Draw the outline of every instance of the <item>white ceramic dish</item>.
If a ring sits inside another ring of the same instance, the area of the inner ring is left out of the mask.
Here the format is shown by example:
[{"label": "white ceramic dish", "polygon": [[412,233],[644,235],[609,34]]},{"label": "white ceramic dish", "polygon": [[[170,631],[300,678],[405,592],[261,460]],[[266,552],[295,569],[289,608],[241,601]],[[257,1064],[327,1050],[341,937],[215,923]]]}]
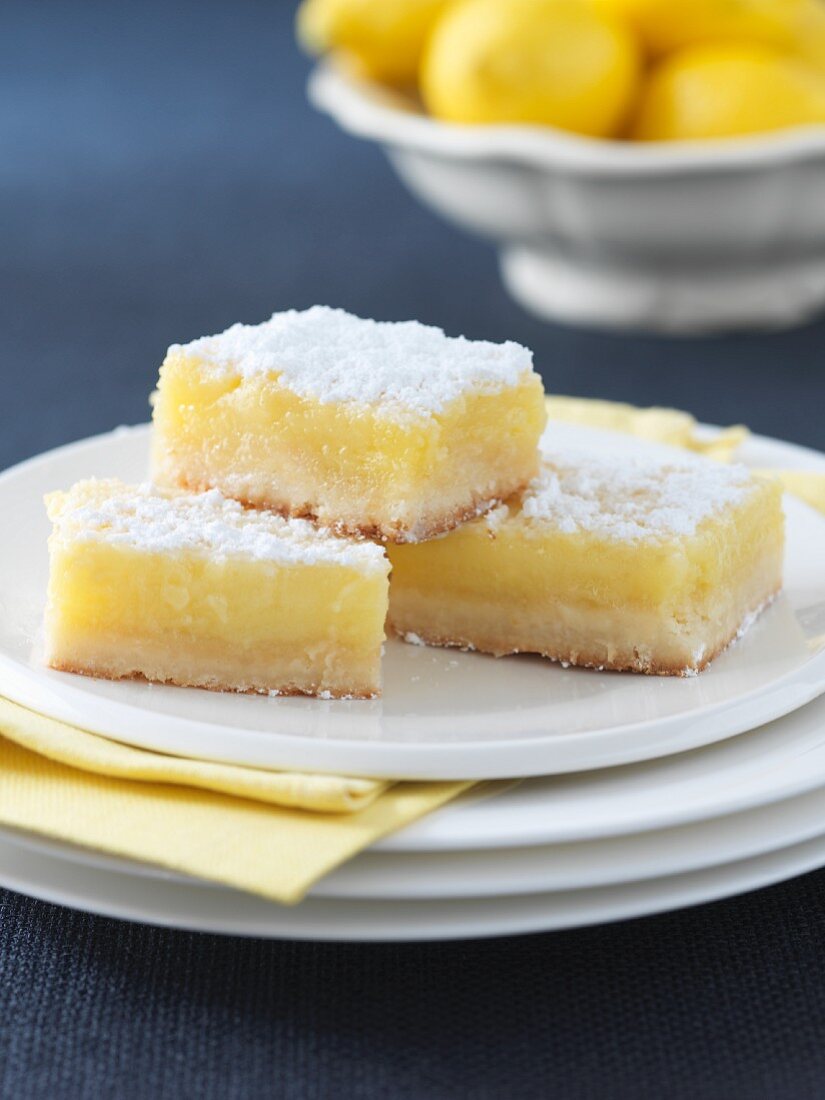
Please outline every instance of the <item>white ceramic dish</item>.
[{"label": "white ceramic dish", "polygon": [[752,859],[682,875],[592,889],[480,899],[429,901],[349,901],[311,898],[295,908],[281,907],[231,890],[158,880],[78,865],[0,841],[0,885],[57,904],[107,916],[170,927],[234,935],[305,940],[352,941],[420,941],[495,936],[561,929],[640,916],[710,901],[765,886],[814,869],[825,863],[825,837],[818,838]]},{"label": "white ceramic dish", "polygon": [[422,114],[413,103],[325,64],[315,70],[309,84],[310,100],[351,134],[379,143],[411,191],[446,218],[499,244],[503,279],[515,299],[539,315],[571,322],[678,332],[785,325],[807,317],[825,305],[825,127],[719,142],[649,145],[594,140],[542,127],[466,127],[443,124]]},{"label": "white ceramic dish", "polygon": [[[745,812],[671,829],[573,843],[439,852],[365,852],[319,882],[311,891],[311,897],[353,900],[401,900],[479,898],[584,889],[679,874],[750,858],[814,838],[825,832],[825,786],[810,793]],[[111,856],[25,832],[0,828],[1,838],[34,851],[85,866],[154,879],[192,883],[191,879],[153,866]]]},{"label": "white ceramic dish", "polygon": [[[691,679],[648,678],[561,668],[539,659],[513,657],[496,662],[484,656],[389,643],[383,701],[338,702],[225,695],[132,682],[114,683],[54,672],[41,666],[36,649],[47,576],[47,524],[41,499],[44,492],[89,475],[115,475],[131,481],[144,478],[147,465],[148,428],[122,429],[39,457],[0,475],[0,507],[16,519],[14,534],[0,543],[0,691],[16,701],[63,720],[130,743],[165,752],[261,766],[407,778],[499,778],[569,772],[658,757],[704,745],[753,728],[800,707],[825,690],[825,635],[821,623],[825,610],[825,519],[800,503],[789,499],[786,591],[739,644],[721,656],[705,674]],[[789,466],[804,460],[823,463],[823,457],[770,441],[753,441],[743,457],[757,465]]]}]

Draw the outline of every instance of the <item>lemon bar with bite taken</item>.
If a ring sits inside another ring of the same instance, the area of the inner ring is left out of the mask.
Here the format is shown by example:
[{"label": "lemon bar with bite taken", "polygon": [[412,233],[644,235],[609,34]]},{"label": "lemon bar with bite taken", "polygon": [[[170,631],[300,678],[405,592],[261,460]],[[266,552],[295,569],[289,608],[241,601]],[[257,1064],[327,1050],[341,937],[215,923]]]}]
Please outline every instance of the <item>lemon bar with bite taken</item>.
[{"label": "lemon bar with bite taken", "polygon": [[149,486],[128,486],[113,480],[88,480],[46,498],[52,526],[46,626],[46,662],[53,668],[112,679],[135,678],[228,691],[368,698],[380,694],[380,665],[387,601],[389,563],[380,546],[341,539],[306,522],[248,510],[214,491],[197,495],[169,492]]},{"label": "lemon bar with bite taken", "polygon": [[444,537],[420,546],[391,547],[392,574],[389,621],[392,630],[410,640],[475,649],[496,655],[530,652],[575,665],[667,675],[690,675],[702,669],[745,628],[781,588],[784,534],[780,486],[755,477],[743,466],[728,466],[651,445],[655,450],[615,456],[557,441],[562,425],[547,436],[541,472],[521,496]]},{"label": "lemon bar with bite taken", "polygon": [[312,520],[341,532],[395,542],[418,541],[450,529],[524,487],[538,471],[537,445],[546,419],[541,380],[533,370],[531,353],[515,343],[498,344],[447,337],[441,330],[414,322],[384,323],[361,319],[340,310],[317,306],[308,310],[279,313],[259,326],[235,325],[218,335],[171,347],[161,368],[154,404],[153,478],[160,484],[195,490],[215,489],[246,504]]}]

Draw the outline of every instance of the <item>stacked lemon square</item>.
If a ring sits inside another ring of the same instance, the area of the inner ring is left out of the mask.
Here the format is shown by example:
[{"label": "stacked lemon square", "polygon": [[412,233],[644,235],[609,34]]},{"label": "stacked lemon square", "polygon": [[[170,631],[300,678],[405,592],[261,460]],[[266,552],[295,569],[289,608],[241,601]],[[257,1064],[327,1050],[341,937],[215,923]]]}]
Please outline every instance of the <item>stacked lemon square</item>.
[{"label": "stacked lemon square", "polygon": [[378,323],[319,306],[169,348],[155,393],[151,486],[129,487],[113,481],[87,481],[47,501],[53,527],[46,656],[53,667],[106,677],[132,677],[218,689],[368,698],[380,694],[380,661],[385,625],[405,639],[495,653],[534,652],[565,662],[655,673],[688,674],[701,668],[741,630],[781,585],[782,521],[779,490],[744,471],[698,458],[604,458],[553,444],[553,429],[540,449],[546,416],[542,386],[528,350],[516,344],[455,339],[421,323]]},{"label": "stacked lemon square", "polygon": [[470,648],[497,655],[528,651],[575,665],[658,674],[690,675],[702,669],[737,636],[781,587],[783,532],[780,486],[754,477],[742,466],[730,466],[648,445],[619,451],[583,448],[575,434],[559,442],[550,428],[543,444],[541,470],[526,491],[448,536],[417,547],[392,547],[391,629],[408,639]]},{"label": "stacked lemon square", "polygon": [[374,696],[380,683],[380,651],[386,614],[389,565],[381,549],[372,543],[337,539],[304,520],[289,520],[270,513],[249,511],[215,491],[199,494],[171,493],[149,486],[129,487],[117,481],[84,481],[65,493],[51,493],[46,502],[53,524],[46,656],[53,667],[110,678],[141,676],[149,680],[235,691],[361,696]]}]

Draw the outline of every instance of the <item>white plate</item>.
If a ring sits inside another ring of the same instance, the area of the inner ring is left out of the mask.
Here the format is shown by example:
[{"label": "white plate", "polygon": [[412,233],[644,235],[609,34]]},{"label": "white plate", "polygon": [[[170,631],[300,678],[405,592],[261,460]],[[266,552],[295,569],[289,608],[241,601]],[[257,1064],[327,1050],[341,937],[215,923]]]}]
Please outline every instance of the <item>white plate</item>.
[{"label": "white plate", "polygon": [[558,845],[436,853],[365,853],[316,884],[311,896],[344,899],[443,899],[467,897],[486,898],[518,894],[554,892],[606,886],[689,872],[755,857],[825,834],[825,787],[800,797],[738,814],[667,830]]},{"label": "white plate", "polygon": [[639,764],[561,776],[529,779],[498,792],[499,783],[482,786],[375,845],[375,851],[411,853],[503,848],[569,843],[672,828],[786,800],[825,786],[825,697],[748,734],[700,749]]},{"label": "white plate", "polygon": [[[825,519],[799,502],[788,500],[788,548],[785,593],[746,636],[699,678],[661,679],[561,668],[539,659],[525,657],[501,659],[389,643],[382,702],[333,702],[220,695],[140,683],[107,683],[45,670],[37,659],[37,641],[47,575],[46,540],[48,529],[40,498],[44,492],[88,475],[115,475],[131,481],[145,478],[148,432],[146,426],[119,431],[54,451],[6,472],[0,479],[0,509],[15,518],[14,531],[0,543],[0,692],[62,720],[138,745],[169,753],[262,766],[408,778],[495,778],[569,772],[667,755],[732,736],[794,710],[825,690],[825,570]],[[822,455],[759,439],[742,456],[756,465],[823,465]]]},{"label": "white plate", "polygon": [[[750,811],[672,829],[574,843],[514,848],[434,853],[363,853],[320,881],[311,892],[312,897],[357,900],[445,899],[469,897],[484,898],[517,894],[564,891],[610,885],[688,872],[754,857],[822,835],[825,830],[825,787],[804,795]],[[29,833],[0,828],[1,839],[36,852],[85,866],[139,877],[189,883],[196,881],[153,866],[111,856]]]},{"label": "white plate", "polygon": [[311,899],[294,908],[282,907],[229,890],[155,880],[81,866],[0,841],[0,886],[87,912],[170,927],[236,935],[307,940],[354,941],[413,941],[495,936],[560,929],[639,916],[714,900],[777,882],[825,865],[825,836],[749,860],[682,875],[595,889],[496,898],[437,901],[350,901]]}]

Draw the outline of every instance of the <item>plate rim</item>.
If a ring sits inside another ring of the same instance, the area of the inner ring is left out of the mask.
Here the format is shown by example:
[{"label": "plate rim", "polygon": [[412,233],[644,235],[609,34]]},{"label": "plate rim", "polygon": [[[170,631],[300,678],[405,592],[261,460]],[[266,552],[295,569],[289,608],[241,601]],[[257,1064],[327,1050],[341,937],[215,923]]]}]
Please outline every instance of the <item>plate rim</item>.
[{"label": "plate rim", "polygon": [[[645,881],[719,867],[768,854],[825,835],[822,806],[825,801],[825,781],[802,796],[792,796],[742,811],[703,818],[685,825],[606,838],[513,848],[440,850],[409,852],[366,850],[319,880],[309,891],[308,897],[340,900],[403,901],[516,896],[535,893],[553,894]],[[125,856],[109,853],[27,829],[0,824],[0,841],[70,864],[152,881],[220,888],[218,883]],[[566,860],[560,873],[548,871],[566,848]],[[477,866],[467,875],[460,865],[469,857]],[[758,818],[768,817],[767,829],[753,828]],[[378,856],[379,867],[369,870],[369,856]],[[433,893],[428,883],[434,873],[438,884]],[[605,843],[620,852],[601,853]],[[708,845],[706,833],[713,832],[714,846]],[[412,882],[404,879],[413,866]]]},{"label": "plate rim", "polygon": [[[102,916],[156,926],[234,936],[332,942],[411,942],[508,936],[609,923],[689,907],[757,890],[825,866],[825,835],[765,855],[699,871],[607,887],[546,894],[515,895],[507,898],[464,899],[430,902],[364,902],[310,898],[299,906],[287,907],[219,889],[204,897],[204,891],[197,887],[197,903],[185,917],[179,917],[160,904],[147,916],[149,893],[193,889],[180,883],[154,882],[149,889],[146,880],[87,868],[70,868],[71,889],[32,879],[32,859],[61,868],[59,860],[17,852],[17,870],[9,872],[7,848],[0,841],[0,885],[31,897]],[[104,903],[80,896],[82,883],[89,875],[115,878],[116,886]],[[233,902],[237,910],[239,897],[254,909],[252,918],[231,917]],[[370,910],[390,910],[383,923],[369,927]],[[441,924],[427,926],[427,910],[441,913]],[[126,900],[130,892],[140,898],[143,913]],[[126,891],[118,880],[127,879]]]}]

